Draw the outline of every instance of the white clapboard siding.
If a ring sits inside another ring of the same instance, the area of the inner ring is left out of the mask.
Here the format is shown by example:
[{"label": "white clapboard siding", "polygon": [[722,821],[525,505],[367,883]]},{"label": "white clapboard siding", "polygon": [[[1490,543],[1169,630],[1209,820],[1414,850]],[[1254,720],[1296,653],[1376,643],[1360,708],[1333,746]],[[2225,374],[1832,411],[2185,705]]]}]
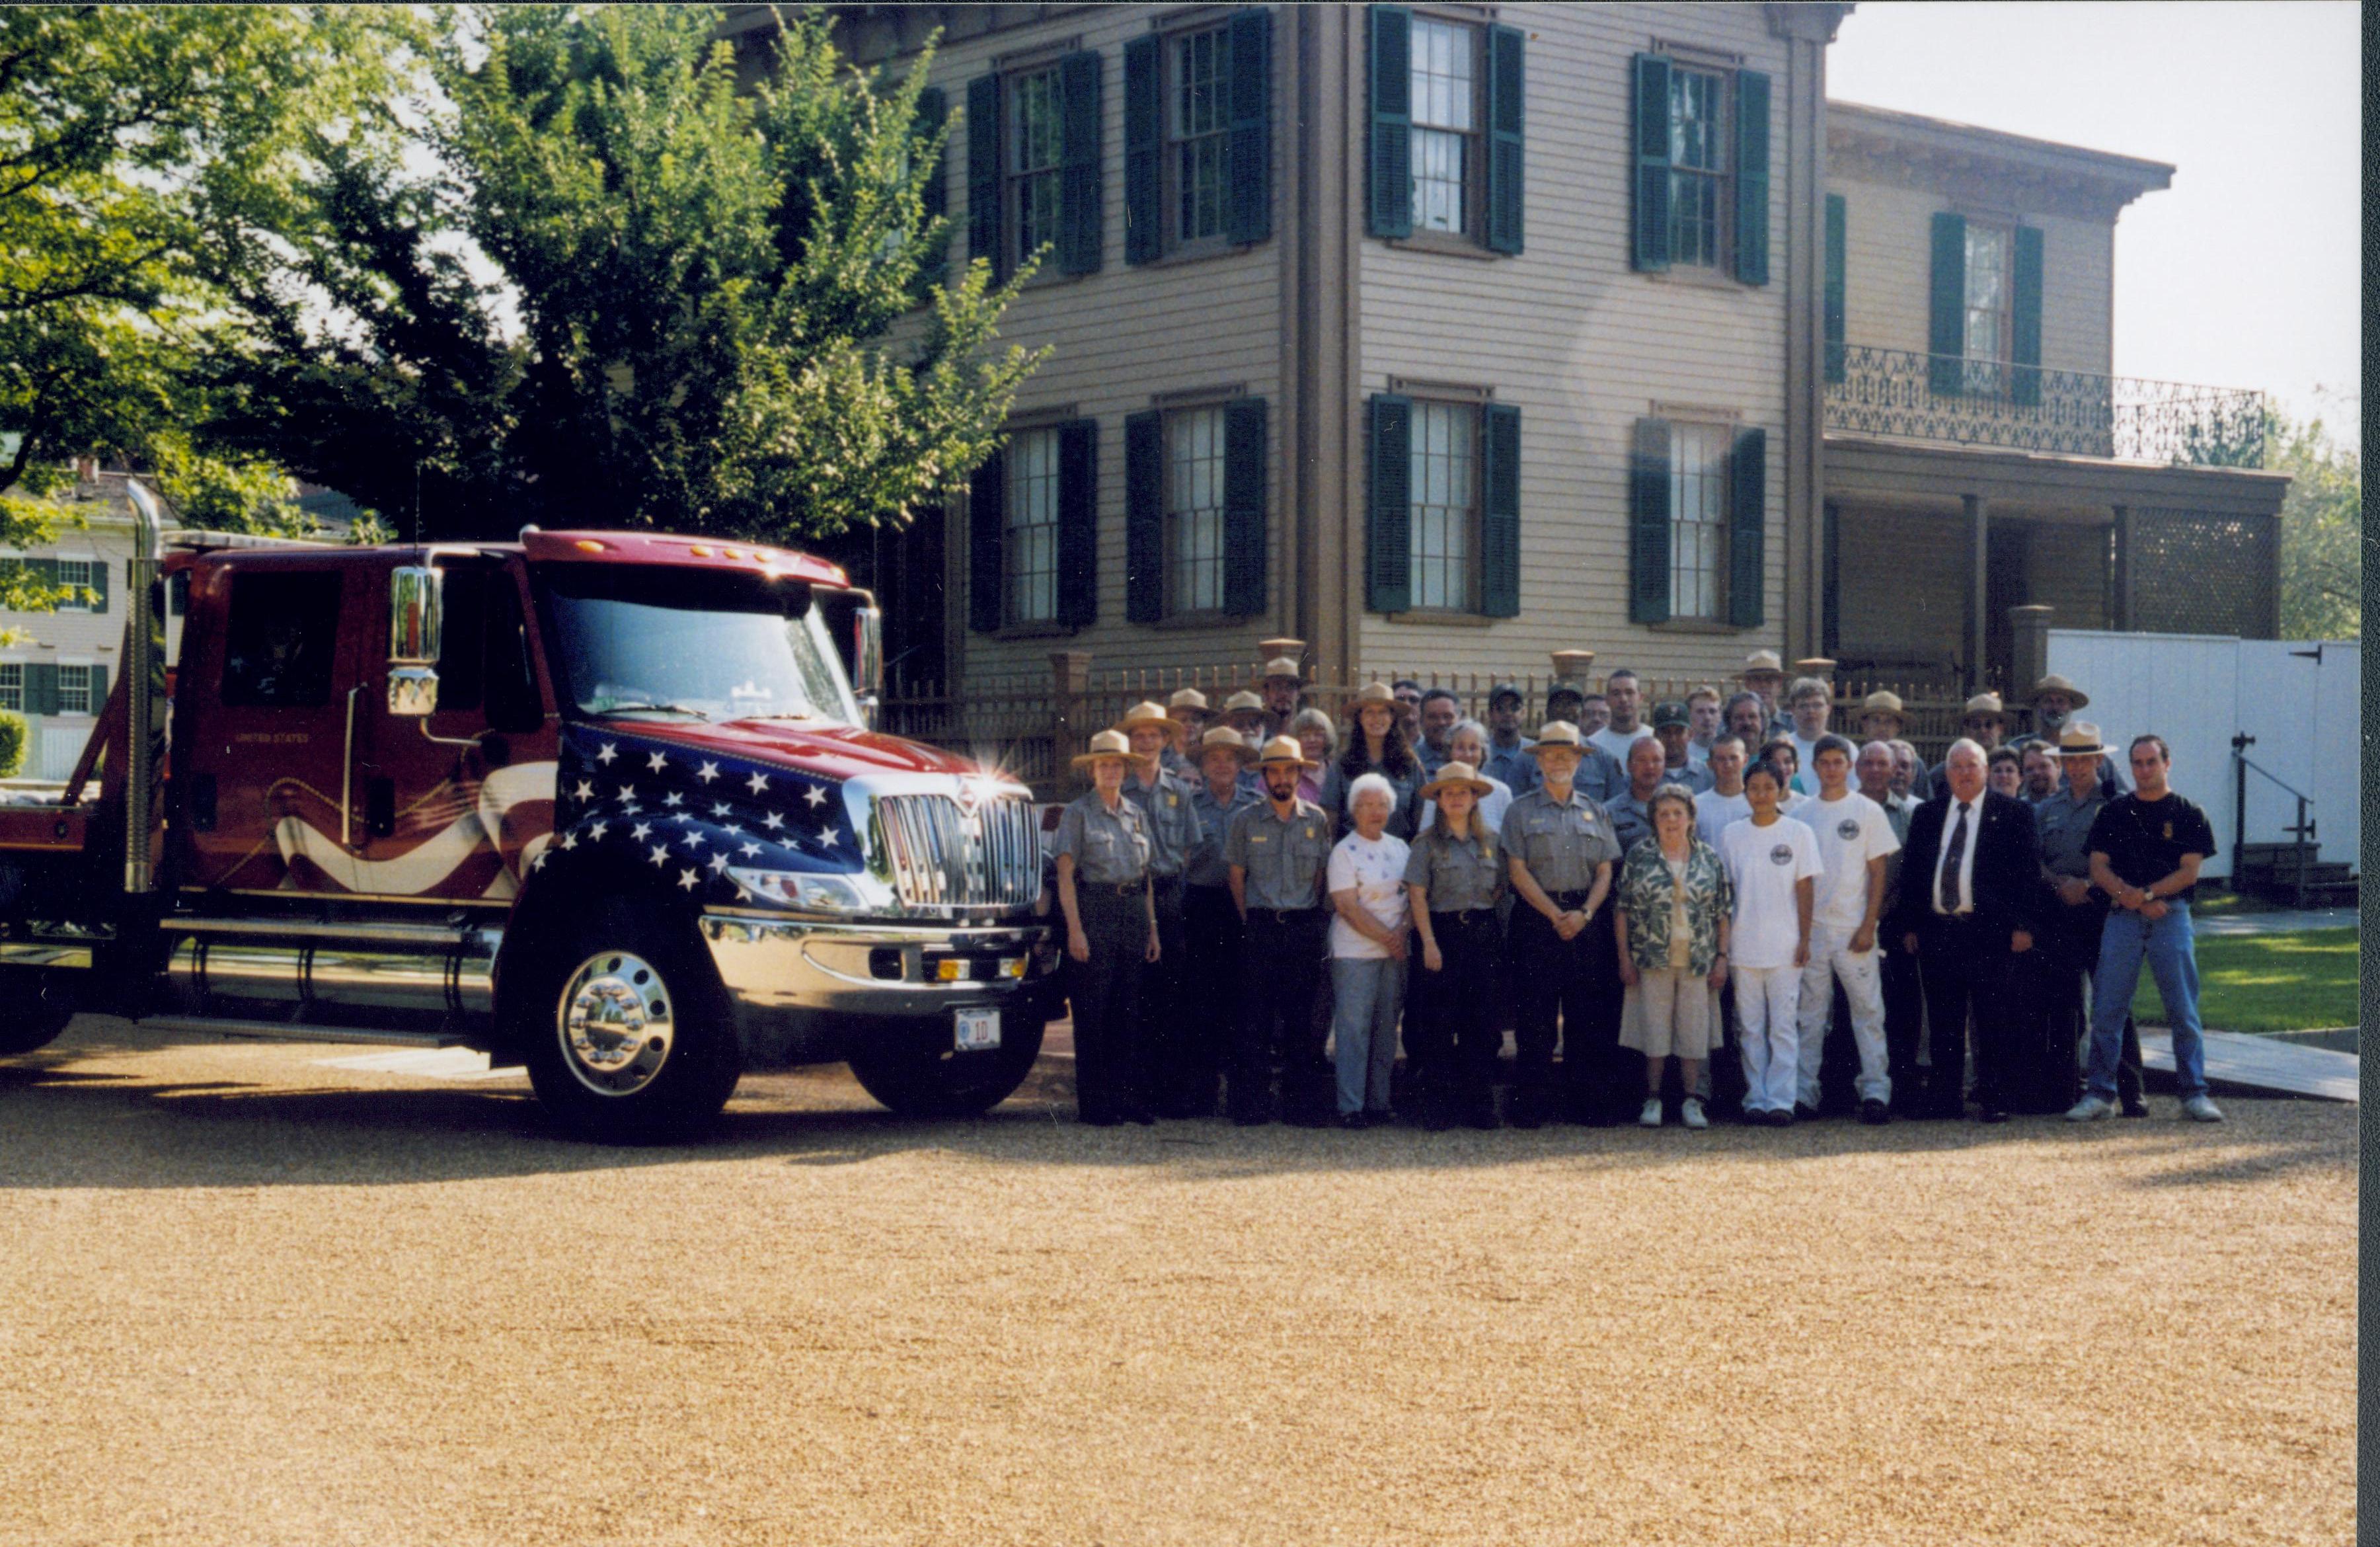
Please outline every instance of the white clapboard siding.
[{"label": "white clapboard siding", "polygon": [[[1758,6],[1506,5],[1498,17],[1528,31],[1525,252],[1488,262],[1361,241],[1361,392],[1385,391],[1391,375],[1493,386],[1496,401],[1519,407],[1523,422],[1521,616],[1474,627],[1364,615],[1361,637],[1365,661],[1484,671],[1541,664],[1553,649],[1594,648],[1598,673],[1626,663],[1655,676],[1718,675],[1739,668],[1746,652],[1781,637],[1785,557],[1784,413],[1789,88],[1785,48]],[[1658,40],[1729,53],[1772,75],[1770,285],[1756,287],[1634,273],[1630,266],[1632,57]],[[1768,432],[1767,624],[1755,630],[1694,633],[1645,628],[1628,622],[1628,456],[1634,422],[1658,404],[1725,409]]]}]

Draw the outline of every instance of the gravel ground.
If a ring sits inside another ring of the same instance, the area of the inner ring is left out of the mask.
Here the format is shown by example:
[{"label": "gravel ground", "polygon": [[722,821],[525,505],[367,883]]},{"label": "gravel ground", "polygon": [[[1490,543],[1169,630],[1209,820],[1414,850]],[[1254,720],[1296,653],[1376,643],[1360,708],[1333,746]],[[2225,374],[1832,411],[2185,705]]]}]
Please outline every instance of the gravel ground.
[{"label": "gravel ground", "polygon": [[552,1139],[519,1080],[444,1081],[329,1065],[362,1050],[164,1041],[90,1018],[47,1053],[1,1068],[0,1541],[34,1543],[854,1542],[2345,1542],[2353,1530],[2355,1108],[2233,1099],[2225,1127],[2143,1123],[1747,1129],[1339,1134],[1205,1123],[1096,1131],[1072,1125],[1062,1064],[983,1123],[927,1125],[881,1115],[839,1070],[747,1080],[719,1141],[691,1150],[615,1152]]}]

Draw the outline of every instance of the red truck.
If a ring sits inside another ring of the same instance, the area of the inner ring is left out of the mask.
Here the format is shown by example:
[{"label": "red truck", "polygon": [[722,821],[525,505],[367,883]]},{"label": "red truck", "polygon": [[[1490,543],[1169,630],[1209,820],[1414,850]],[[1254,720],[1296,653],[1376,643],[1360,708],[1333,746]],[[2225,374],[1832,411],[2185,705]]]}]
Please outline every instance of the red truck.
[{"label": "red truck", "polygon": [[[568,1132],[610,1142],[676,1139],[714,1117],[746,1069],[844,1060],[877,1100],[907,1115],[966,1115],[989,1109],[1023,1081],[1060,1002],[1035,808],[1024,785],[965,759],[871,729],[880,615],[836,565],[777,548],[656,534],[524,530],[518,542],[354,548],[182,535],[168,552],[154,500],[134,484],[140,540],[124,593],[132,601],[117,684],[68,786],[0,806],[0,1054],[46,1045],[79,1008],[118,1013],[167,1031],[484,1049],[496,1066],[524,1065],[541,1101]],[[180,622],[175,660],[166,657],[168,596]]]}]

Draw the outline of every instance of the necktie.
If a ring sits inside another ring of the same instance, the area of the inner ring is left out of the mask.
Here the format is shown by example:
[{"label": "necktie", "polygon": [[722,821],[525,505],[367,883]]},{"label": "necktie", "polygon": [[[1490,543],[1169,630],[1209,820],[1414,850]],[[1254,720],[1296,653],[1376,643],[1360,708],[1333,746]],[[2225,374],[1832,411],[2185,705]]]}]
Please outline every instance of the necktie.
[{"label": "necktie", "polygon": [[1962,802],[1957,804],[1957,814],[1946,847],[1940,873],[1938,904],[1940,911],[1947,915],[1955,915],[1959,910],[1961,896],[1960,873],[1967,839],[1968,806]]}]

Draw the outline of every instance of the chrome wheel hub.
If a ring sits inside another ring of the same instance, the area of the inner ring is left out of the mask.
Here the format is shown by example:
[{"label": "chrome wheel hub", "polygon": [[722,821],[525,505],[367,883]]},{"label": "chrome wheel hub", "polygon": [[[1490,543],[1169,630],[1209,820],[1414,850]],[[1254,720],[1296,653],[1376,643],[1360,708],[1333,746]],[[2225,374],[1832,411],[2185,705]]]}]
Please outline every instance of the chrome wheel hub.
[{"label": "chrome wheel hub", "polygon": [[658,970],[640,957],[623,952],[604,952],[586,959],[567,980],[558,1005],[558,1036],[565,1063],[581,1084],[602,1096],[632,1095],[650,1083],[664,1066],[674,1041],[674,1005]]}]

